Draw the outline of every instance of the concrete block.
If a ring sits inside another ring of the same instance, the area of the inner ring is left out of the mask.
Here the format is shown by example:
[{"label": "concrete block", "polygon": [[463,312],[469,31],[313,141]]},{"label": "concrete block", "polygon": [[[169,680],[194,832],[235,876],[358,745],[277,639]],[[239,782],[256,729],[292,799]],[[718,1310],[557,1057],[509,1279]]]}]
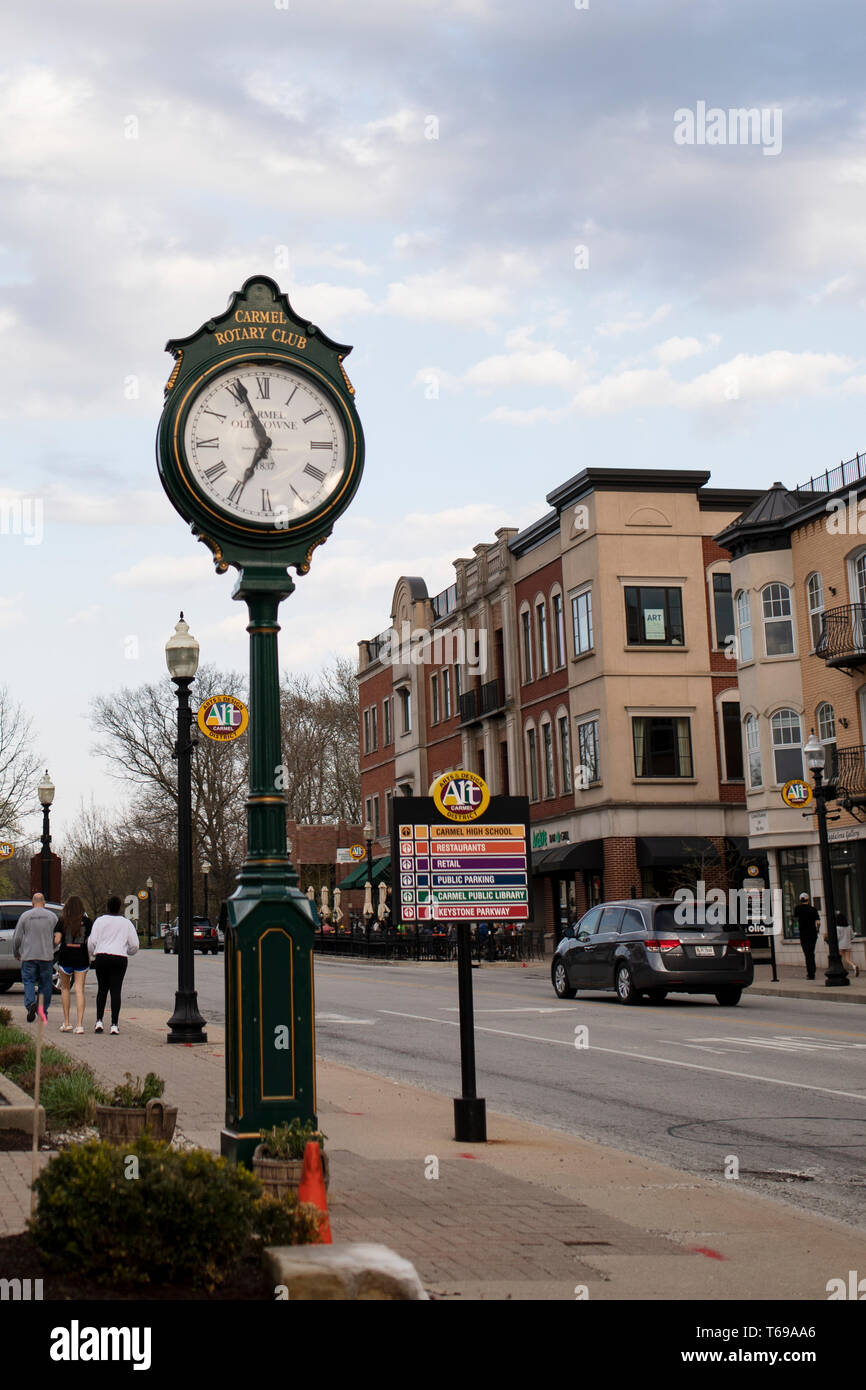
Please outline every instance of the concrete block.
[{"label": "concrete block", "polygon": [[[33,1134],[34,1100],[4,1075],[0,1072],[0,1128],[15,1129]],[[44,1109],[41,1104],[38,1108],[38,1133],[41,1137],[45,1132],[46,1125]]]},{"label": "concrete block", "polygon": [[335,1244],[265,1248],[263,1256],[266,1275],[270,1283],[287,1289],[289,1301],[424,1300],[428,1297],[412,1264],[384,1245],[369,1243],[339,1243]]}]

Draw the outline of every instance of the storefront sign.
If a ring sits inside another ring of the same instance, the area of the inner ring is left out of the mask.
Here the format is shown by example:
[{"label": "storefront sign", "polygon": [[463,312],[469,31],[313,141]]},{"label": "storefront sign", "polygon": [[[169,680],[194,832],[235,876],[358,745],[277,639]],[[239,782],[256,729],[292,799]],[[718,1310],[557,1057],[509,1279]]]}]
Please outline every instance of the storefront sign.
[{"label": "storefront sign", "polygon": [[436,798],[401,798],[392,851],[399,920],[408,924],[430,921],[481,920],[527,920],[531,914],[530,875],[530,834],[527,798],[488,796],[487,805],[466,824],[456,824],[449,818],[444,820]]}]

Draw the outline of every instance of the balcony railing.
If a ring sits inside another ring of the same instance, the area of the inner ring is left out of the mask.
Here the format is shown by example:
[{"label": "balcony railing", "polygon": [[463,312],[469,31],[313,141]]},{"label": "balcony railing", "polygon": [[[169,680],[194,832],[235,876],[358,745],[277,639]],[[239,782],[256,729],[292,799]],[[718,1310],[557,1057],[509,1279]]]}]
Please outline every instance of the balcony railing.
[{"label": "balcony railing", "polygon": [[815,493],[830,494],[845,486],[851,486],[866,477],[866,454],[858,454],[851,459],[810,479],[796,488],[795,492],[803,502],[810,500]]},{"label": "balcony railing", "polygon": [[494,714],[505,707],[504,682],[500,676],[476,688],[466,692],[459,697],[458,703],[460,724],[468,724],[480,721],[484,717]]},{"label": "balcony railing", "polygon": [[841,801],[866,795],[866,745],[836,749],[834,760],[826,769],[826,781],[836,783],[836,798]]},{"label": "balcony railing", "polygon": [[856,669],[866,665],[866,604],[852,604],[825,611],[823,615],[823,625],[815,650],[829,667],[845,667]]},{"label": "balcony railing", "polygon": [[481,686],[480,690],[482,714],[488,715],[502,708],[505,704],[504,685],[502,678],[497,677]]},{"label": "balcony railing", "polygon": [[473,689],[462,694],[458,697],[459,719],[460,724],[467,724],[475,722],[481,717],[478,707],[477,692]]}]

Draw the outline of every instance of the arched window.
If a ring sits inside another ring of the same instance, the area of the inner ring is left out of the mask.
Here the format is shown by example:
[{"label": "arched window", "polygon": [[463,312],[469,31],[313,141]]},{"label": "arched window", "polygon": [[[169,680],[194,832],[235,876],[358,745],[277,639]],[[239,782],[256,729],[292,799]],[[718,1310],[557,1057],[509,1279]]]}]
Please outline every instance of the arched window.
[{"label": "arched window", "polygon": [[767,657],[793,654],[794,647],[792,611],[790,590],[786,585],[774,582],[762,589],[765,653]]},{"label": "arched window", "polygon": [[823,702],[816,711],[816,717],[818,729],[818,737],[825,749],[825,775],[829,778],[835,765],[836,743],[836,720],[834,707],[828,702]]},{"label": "arched window", "polygon": [[802,778],[803,774],[801,721],[797,712],[791,709],[782,709],[773,714],[771,722],[775,777],[777,783],[782,784],[793,778]]},{"label": "arched window", "polygon": [[526,742],[527,781],[530,800],[535,801],[539,800],[539,770],[537,733],[535,727],[530,725],[525,731]]},{"label": "arched window", "polygon": [[759,726],[757,718],[752,715],[747,715],[744,721],[745,738],[748,768],[749,785],[751,789],[760,788],[763,784]]},{"label": "arched window", "polygon": [[750,596],[748,590],[739,590],[736,597],[737,622],[739,641],[739,663],[744,663],[752,660],[753,654],[750,602]]},{"label": "arched window", "polygon": [[813,650],[817,647],[823,625],[824,596],[822,578],[818,572],[809,575],[806,586],[811,641]]}]

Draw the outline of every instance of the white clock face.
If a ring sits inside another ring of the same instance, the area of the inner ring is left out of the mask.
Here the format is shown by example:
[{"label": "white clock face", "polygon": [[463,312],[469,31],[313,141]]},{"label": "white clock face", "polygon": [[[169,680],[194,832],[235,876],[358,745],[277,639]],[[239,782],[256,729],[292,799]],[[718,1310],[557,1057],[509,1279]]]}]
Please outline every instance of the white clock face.
[{"label": "white clock face", "polygon": [[346,436],[333,399],[310,378],[285,366],[244,363],[221,371],[195,396],[184,427],[184,451],[196,484],[206,497],[238,520],[283,529],[299,522],[329,499],[343,477],[347,456]]}]

